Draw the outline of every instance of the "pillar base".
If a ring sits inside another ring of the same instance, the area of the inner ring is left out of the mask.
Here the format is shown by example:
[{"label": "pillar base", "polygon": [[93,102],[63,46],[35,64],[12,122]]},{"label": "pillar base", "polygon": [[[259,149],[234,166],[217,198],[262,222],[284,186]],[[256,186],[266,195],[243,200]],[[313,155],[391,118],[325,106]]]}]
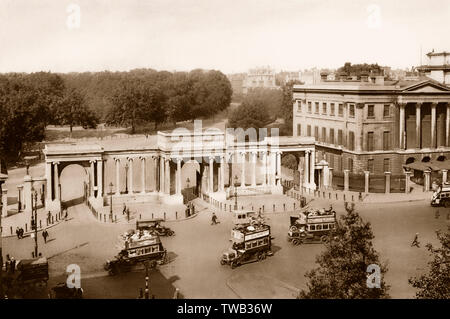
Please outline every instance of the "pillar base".
[{"label": "pillar base", "polygon": [[100,208],[104,206],[104,201],[103,197],[91,197],[90,199],[89,197],[89,202],[96,208]]},{"label": "pillar base", "polygon": [[274,194],[281,194],[282,196],[283,192],[283,187],[280,185],[274,185],[272,186],[271,187],[271,193]]},{"label": "pillar base", "polygon": [[177,195],[178,194],[171,195],[165,194],[161,197],[161,201],[163,204],[172,205],[182,205],[183,203],[183,197],[181,194]]},{"label": "pillar base", "polygon": [[210,193],[210,196],[214,199],[220,201],[226,201],[227,197],[227,193],[224,191],[217,191],[219,192]]}]

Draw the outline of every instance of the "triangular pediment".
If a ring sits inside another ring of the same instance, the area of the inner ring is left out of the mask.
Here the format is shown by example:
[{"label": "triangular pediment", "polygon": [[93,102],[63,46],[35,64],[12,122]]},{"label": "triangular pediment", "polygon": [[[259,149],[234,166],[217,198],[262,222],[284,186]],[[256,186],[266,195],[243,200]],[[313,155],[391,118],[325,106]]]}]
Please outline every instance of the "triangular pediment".
[{"label": "triangular pediment", "polygon": [[426,80],[428,81],[419,82],[404,88],[403,89],[404,92],[416,92],[433,93],[446,92],[450,92],[450,88],[444,85],[434,81]]}]

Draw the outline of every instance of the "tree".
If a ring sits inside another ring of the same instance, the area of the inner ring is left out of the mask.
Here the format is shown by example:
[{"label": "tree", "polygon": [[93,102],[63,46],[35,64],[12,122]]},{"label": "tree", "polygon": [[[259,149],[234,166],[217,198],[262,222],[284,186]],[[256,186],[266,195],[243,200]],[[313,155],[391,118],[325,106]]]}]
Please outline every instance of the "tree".
[{"label": "tree", "polygon": [[90,110],[86,106],[84,97],[75,89],[68,89],[63,97],[55,108],[55,114],[53,123],[59,125],[69,125],[70,129],[70,133],[72,133],[73,126],[77,125],[81,125],[85,128],[97,128],[98,120],[95,114]]},{"label": "tree", "polygon": [[234,128],[241,128],[245,130],[249,128],[255,128],[257,133],[260,128],[264,128],[272,121],[267,110],[267,106],[265,102],[262,98],[256,96],[246,97],[243,103],[233,110],[229,116],[228,122],[228,126]]},{"label": "tree", "polygon": [[432,256],[432,260],[428,263],[429,267],[428,273],[417,277],[413,277],[409,279],[409,282],[413,287],[419,289],[416,293],[416,298],[421,299],[450,299],[450,226],[448,226],[447,231],[444,235],[441,231],[437,231],[436,234],[441,246],[437,248],[433,247],[429,242],[426,246]]},{"label": "tree", "polygon": [[293,86],[296,84],[304,84],[300,81],[294,81],[296,80],[285,83],[282,88],[282,98],[280,110],[280,115],[284,120],[284,125],[280,129],[280,135],[286,135],[291,136],[293,133],[292,124],[293,126]]},{"label": "tree", "polygon": [[166,119],[167,114],[164,107],[165,97],[161,90],[156,86],[147,78],[138,78],[134,76],[126,75],[123,80],[111,97],[112,107],[107,116],[107,124],[127,125],[131,125],[131,133],[134,134],[136,130],[136,125],[140,123],[151,122],[155,123],[155,127]]},{"label": "tree", "polygon": [[[316,258],[319,267],[306,273],[309,282],[307,283],[308,291],[301,290],[299,297],[304,298],[338,299],[385,298],[389,297],[387,292],[389,288],[384,281],[384,275],[387,271],[387,265],[380,265],[379,256],[373,247],[372,242],[374,236],[371,229],[370,223],[365,223],[355,210],[353,205],[349,207],[346,202],[347,214],[342,216],[334,229],[330,232],[327,243],[325,243],[325,251]],[[380,266],[380,288],[369,288],[367,282],[369,273],[366,271],[371,263]]]}]

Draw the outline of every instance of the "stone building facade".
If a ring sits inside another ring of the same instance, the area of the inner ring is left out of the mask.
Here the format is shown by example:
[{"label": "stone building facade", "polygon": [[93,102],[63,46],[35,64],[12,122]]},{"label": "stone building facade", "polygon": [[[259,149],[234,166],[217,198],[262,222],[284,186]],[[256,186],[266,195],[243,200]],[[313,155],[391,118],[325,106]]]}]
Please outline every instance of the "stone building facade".
[{"label": "stone building facade", "polygon": [[310,136],[316,139],[316,161],[325,160],[336,173],[346,170],[356,174],[362,174],[366,171],[376,175],[383,175],[386,171],[396,175],[404,174],[404,165],[416,162],[443,161],[450,158],[449,136],[450,132],[450,88],[435,81],[424,77],[417,81],[386,81],[379,79],[374,82],[348,81],[329,81],[314,85],[294,85],[293,96],[293,136]]}]

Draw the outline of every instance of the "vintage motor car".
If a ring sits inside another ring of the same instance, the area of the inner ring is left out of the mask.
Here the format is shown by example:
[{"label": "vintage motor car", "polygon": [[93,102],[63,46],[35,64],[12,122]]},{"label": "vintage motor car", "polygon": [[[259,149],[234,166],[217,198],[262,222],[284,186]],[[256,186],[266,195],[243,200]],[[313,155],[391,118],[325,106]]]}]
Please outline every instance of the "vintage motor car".
[{"label": "vintage motor car", "polygon": [[74,288],[69,288],[66,283],[59,283],[51,289],[51,293],[50,295],[51,299],[82,299],[83,297],[83,290],[80,286],[80,288],[72,287]]},{"label": "vintage motor car", "polygon": [[168,227],[161,225],[162,222],[164,222],[164,219],[159,218],[157,219],[140,220],[136,221],[136,230],[138,231],[142,230],[146,230],[151,232],[159,236],[172,236],[176,233]]}]

